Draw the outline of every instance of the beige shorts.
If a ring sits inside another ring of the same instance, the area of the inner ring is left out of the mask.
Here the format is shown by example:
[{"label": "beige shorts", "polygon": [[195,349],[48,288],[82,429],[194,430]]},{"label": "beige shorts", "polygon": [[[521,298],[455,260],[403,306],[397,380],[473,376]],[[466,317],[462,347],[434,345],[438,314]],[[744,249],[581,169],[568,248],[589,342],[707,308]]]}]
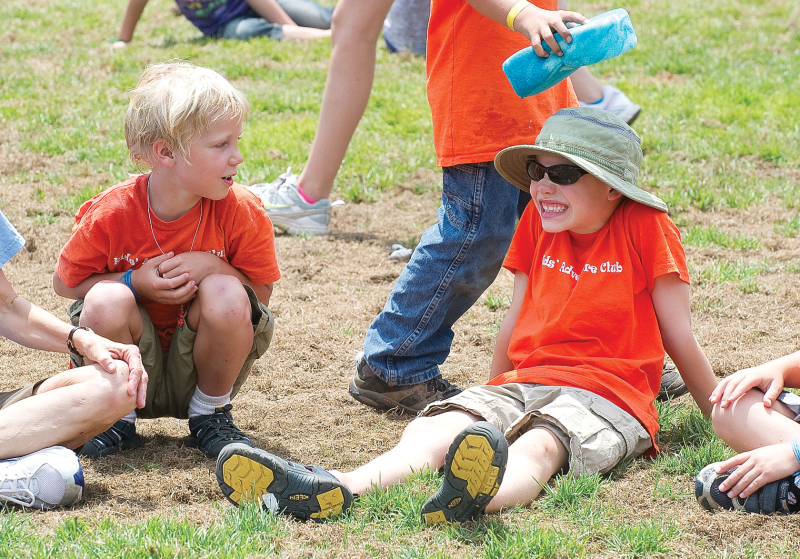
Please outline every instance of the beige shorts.
[{"label": "beige shorts", "polygon": [[10,407],[10,406],[34,395],[35,390],[46,378],[19,389],[7,392],[0,393],[0,410]]},{"label": "beige shorts", "polygon": [[501,429],[510,443],[532,428],[546,428],[556,436],[569,452],[570,471],[576,477],[597,472],[606,473],[625,458],[640,456],[652,446],[651,438],[641,424],[631,415],[606,399],[588,391],[569,387],[557,387],[534,384],[512,383],[500,386],[485,385],[473,387],[447,400],[430,404],[419,415],[430,416],[453,410],[462,410],[479,416]]},{"label": "beige shorts", "polygon": [[[145,408],[135,410],[139,418],[173,417],[181,419],[188,419],[188,407],[198,381],[197,371],[192,354],[197,332],[190,329],[187,324],[182,330],[176,330],[169,347],[168,354],[164,357],[161,345],[154,327],[146,310],[139,306],[144,325],[139,345],[144,367],[149,377]],[[235,396],[246,379],[254,362],[266,352],[272,339],[274,328],[274,319],[267,307],[258,301],[254,291],[249,286],[244,285],[250,301],[254,336],[252,347],[233,386],[231,398]],[[72,324],[78,326],[84,300],[76,300],[67,311]],[[72,355],[70,358],[74,367],[83,366],[83,358]]]}]

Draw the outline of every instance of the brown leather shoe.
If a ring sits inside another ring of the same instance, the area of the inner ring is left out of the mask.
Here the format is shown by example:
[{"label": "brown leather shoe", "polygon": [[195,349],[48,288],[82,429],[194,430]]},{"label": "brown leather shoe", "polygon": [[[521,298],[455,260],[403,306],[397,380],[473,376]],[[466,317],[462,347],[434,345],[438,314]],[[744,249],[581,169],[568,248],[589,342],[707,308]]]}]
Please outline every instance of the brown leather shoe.
[{"label": "brown leather shoe", "polygon": [[426,382],[412,385],[400,386],[391,386],[376,375],[367,364],[362,352],[357,358],[355,375],[349,386],[349,393],[356,400],[368,406],[385,411],[396,409],[404,413],[415,415],[430,403],[449,398],[458,394],[464,390],[439,376]]}]

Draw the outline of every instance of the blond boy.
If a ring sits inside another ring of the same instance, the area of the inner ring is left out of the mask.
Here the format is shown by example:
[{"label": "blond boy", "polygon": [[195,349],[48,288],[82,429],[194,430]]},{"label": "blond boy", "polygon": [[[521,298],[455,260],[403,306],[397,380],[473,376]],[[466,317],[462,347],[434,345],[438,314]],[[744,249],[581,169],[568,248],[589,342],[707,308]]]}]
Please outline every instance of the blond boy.
[{"label": "blond boy", "polygon": [[[154,65],[146,70],[133,91],[125,122],[125,136],[133,162],[153,170],[115,185],[80,206],[72,235],[60,253],[53,281],[57,294],[77,300],[68,310],[73,323],[114,340],[138,345],[150,380],[145,405],[84,445],[81,454],[98,457],[142,445],[134,426],[136,417],[151,418],[166,416],[189,419],[190,438],[208,457],[215,458],[221,449],[232,442],[253,444],[232,422],[230,402],[243,383],[254,361],[267,350],[273,331],[273,319],[267,307],[274,283],[280,276],[274,250],[272,226],[257,198],[233,181],[242,158],[237,145],[250,107],[244,96],[216,72],[181,62]],[[75,355],[76,365],[84,361]]]}]

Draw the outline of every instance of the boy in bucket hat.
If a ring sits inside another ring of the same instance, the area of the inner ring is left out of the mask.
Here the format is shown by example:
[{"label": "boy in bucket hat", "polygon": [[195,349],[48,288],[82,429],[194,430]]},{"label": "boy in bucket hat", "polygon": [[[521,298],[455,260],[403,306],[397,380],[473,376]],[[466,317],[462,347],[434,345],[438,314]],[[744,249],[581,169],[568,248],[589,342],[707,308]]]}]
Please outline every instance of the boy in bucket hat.
[{"label": "boy in bucket hat", "polygon": [[642,154],[639,136],[617,116],[594,108],[561,109],[546,121],[534,145],[513,146],[500,152],[494,161],[498,171],[510,182],[534,196],[519,224],[504,265],[515,276],[512,303],[499,332],[487,385],[473,387],[449,399],[428,405],[406,429],[397,447],[352,472],[325,471],[292,463],[257,449],[232,444],[218,457],[217,476],[224,494],[236,504],[254,497],[274,508],[305,518],[322,518],[347,508],[354,494],[404,481],[412,471],[445,466],[443,484],[421,510],[426,523],[461,523],[483,513],[530,503],[554,474],[567,467],[574,476],[608,471],[623,459],[657,451],[654,440],[659,425],[653,401],[659,389],[666,348],[705,416],[711,412],[709,398],[717,381],[691,330],[688,270],[678,231],[668,216],[664,202],[636,186]]}]

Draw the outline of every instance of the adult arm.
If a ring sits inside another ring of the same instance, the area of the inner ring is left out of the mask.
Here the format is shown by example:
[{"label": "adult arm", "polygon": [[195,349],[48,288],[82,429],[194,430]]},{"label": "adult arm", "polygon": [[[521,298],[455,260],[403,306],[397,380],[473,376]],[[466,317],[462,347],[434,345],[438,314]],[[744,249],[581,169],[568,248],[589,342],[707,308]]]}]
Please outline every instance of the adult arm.
[{"label": "adult arm", "polygon": [[135,28],[142,14],[144,9],[149,0],[129,0],[117,38],[119,43],[126,44],[132,40]]},{"label": "adult arm", "polygon": [[[554,29],[567,43],[571,43],[572,38],[565,22],[585,23],[588,18],[576,12],[559,10],[553,11],[542,9],[531,3],[519,12],[514,22],[514,29],[524,35],[531,43],[534,50],[538,56],[543,57],[549,56],[540,43],[544,40],[556,55],[562,56],[563,52],[553,34]],[[486,17],[505,26],[507,23],[506,19],[510,11],[516,4],[518,0],[467,0],[472,7]]]},{"label": "adult arm", "polygon": [[518,318],[524,296],[527,289],[528,281],[528,275],[520,271],[516,271],[514,277],[514,282],[511,305],[501,324],[497,339],[490,369],[489,381],[497,376],[513,369],[513,364],[508,356],[508,351],[511,335]]},{"label": "adult arm", "polygon": [[[19,297],[0,269],[0,335],[28,348],[63,353],[68,353],[66,342],[72,327],[39,307]],[[136,346],[117,343],[80,328],[73,334],[73,343],[80,353],[98,364],[106,371],[112,374],[116,372],[115,359],[125,361],[130,368],[128,390],[130,396],[137,395],[137,405],[142,408],[145,403],[147,377],[143,370],[140,353]]]},{"label": "adult arm", "polygon": [[685,383],[704,416],[709,417],[712,409],[709,397],[717,384],[717,380],[705,355],[699,345],[691,329],[690,300],[690,286],[680,279],[675,272],[656,277],[651,295],[665,349],[676,365]]}]

